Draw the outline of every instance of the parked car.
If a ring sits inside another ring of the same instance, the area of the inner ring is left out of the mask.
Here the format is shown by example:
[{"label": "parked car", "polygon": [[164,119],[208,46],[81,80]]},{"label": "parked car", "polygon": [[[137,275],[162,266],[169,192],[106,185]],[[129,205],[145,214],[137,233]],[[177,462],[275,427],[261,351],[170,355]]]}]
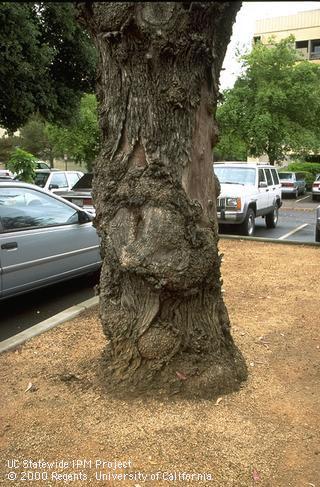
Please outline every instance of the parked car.
[{"label": "parked car", "polygon": [[13,177],[9,176],[1,175],[0,173],[0,181],[9,181],[13,180]]},{"label": "parked car", "polygon": [[301,194],[305,194],[306,190],[306,181],[303,173],[284,171],[279,172],[279,176],[281,184],[282,195],[292,195],[295,199]]},{"label": "parked car", "polygon": [[315,236],[315,240],[316,242],[320,242],[320,206],[319,206],[316,211],[316,223]]},{"label": "parked car", "polygon": [[312,189],[312,198],[314,201],[319,199],[320,197],[320,174],[317,174],[316,177],[315,181],[313,182]]},{"label": "parked car", "polygon": [[92,216],[75,205],[43,190],[34,185],[13,181],[0,183],[0,300],[81,275],[97,271],[101,264],[99,239],[95,229],[92,225]]},{"label": "parked car", "polygon": [[93,173],[86,173],[80,178],[72,188],[71,191],[65,192],[60,193],[60,196],[75,204],[80,207],[94,215],[95,215],[95,209],[93,205],[92,196],[92,187]]},{"label": "parked car", "polygon": [[13,178],[14,175],[13,174],[10,170],[4,169],[0,169],[0,175],[1,179],[3,177],[8,177]]},{"label": "parked car", "polygon": [[83,176],[83,172],[79,171],[62,171],[58,170],[52,171],[45,169],[36,170],[36,174],[34,184],[48,191],[51,191],[56,194],[71,190],[75,183]]},{"label": "parked car", "polygon": [[277,171],[274,167],[267,164],[262,164],[242,162],[228,162],[218,163],[213,164],[214,172],[220,181],[221,191],[217,203],[217,215],[220,228],[227,224],[237,225],[241,233],[248,236],[254,235],[255,219],[259,217],[265,218],[267,228],[273,228],[277,225],[278,219],[278,211],[282,204],[281,195],[281,187]]}]

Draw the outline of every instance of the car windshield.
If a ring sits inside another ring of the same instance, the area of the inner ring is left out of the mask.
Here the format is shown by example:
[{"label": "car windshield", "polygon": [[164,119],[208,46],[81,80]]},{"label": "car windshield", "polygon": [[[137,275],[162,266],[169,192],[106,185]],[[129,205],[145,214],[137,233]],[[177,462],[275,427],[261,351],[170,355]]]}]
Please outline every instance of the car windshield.
[{"label": "car windshield", "polygon": [[83,175],[72,188],[72,190],[77,190],[90,189],[92,188],[92,184],[93,174],[91,173],[87,173]]},{"label": "car windshield", "polygon": [[292,178],[292,174],[290,173],[281,173],[280,171],[279,176],[280,180],[291,180]]},{"label": "car windshield", "polygon": [[45,185],[48,179],[50,173],[36,173],[35,180],[34,179],[34,184],[38,186],[43,188]]},{"label": "car windshield", "polygon": [[220,166],[214,166],[214,171],[218,178],[220,183],[225,184],[233,184],[250,185],[254,185],[255,183],[256,172],[254,168],[242,167]]}]

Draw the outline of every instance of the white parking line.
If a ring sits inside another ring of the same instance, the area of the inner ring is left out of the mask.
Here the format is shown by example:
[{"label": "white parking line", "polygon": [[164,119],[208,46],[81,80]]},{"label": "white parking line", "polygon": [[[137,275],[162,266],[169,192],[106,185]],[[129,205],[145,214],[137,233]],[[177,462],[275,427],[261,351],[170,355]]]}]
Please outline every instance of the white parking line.
[{"label": "white parking line", "polygon": [[288,233],[278,239],[279,240],[283,240],[297,232],[309,225],[310,224],[304,224],[300,226]]},{"label": "white parking line", "polygon": [[309,198],[310,195],[308,195],[304,197],[299,199],[300,200],[296,200],[296,202],[299,202],[305,199]]}]

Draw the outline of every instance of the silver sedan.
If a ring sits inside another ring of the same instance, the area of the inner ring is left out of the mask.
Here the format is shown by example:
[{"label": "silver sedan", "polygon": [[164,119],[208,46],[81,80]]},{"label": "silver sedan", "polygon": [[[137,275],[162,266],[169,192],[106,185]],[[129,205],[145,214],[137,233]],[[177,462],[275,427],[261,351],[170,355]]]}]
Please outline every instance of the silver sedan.
[{"label": "silver sedan", "polygon": [[81,275],[97,271],[101,264],[99,238],[92,224],[92,216],[75,205],[64,200],[33,185],[13,181],[0,183],[0,300]]}]

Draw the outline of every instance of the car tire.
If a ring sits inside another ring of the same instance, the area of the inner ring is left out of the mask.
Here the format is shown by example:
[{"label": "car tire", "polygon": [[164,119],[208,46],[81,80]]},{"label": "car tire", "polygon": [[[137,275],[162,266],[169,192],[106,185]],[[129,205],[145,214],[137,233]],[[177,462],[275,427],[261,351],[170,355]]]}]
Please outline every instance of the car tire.
[{"label": "car tire", "polygon": [[267,228],[275,228],[278,222],[278,206],[276,205],[272,211],[266,215],[265,219]]},{"label": "car tire", "polygon": [[255,213],[253,209],[249,208],[247,212],[246,217],[244,221],[240,226],[241,232],[242,235],[249,236],[253,236],[255,227]]},{"label": "car tire", "polygon": [[315,240],[316,242],[320,242],[320,231],[317,227],[316,229],[315,236]]},{"label": "car tire", "polygon": [[318,200],[318,196],[316,195],[312,195],[312,199],[313,201],[317,201]]}]

